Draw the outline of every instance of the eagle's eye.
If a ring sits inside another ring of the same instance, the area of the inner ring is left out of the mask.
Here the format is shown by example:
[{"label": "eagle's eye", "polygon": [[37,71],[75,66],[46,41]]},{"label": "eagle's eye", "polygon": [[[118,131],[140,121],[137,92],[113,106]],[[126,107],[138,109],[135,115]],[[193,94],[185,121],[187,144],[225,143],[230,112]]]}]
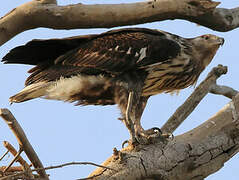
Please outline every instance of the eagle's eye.
[{"label": "eagle's eye", "polygon": [[210,38],[209,35],[202,35],[201,37],[206,40],[208,40]]}]

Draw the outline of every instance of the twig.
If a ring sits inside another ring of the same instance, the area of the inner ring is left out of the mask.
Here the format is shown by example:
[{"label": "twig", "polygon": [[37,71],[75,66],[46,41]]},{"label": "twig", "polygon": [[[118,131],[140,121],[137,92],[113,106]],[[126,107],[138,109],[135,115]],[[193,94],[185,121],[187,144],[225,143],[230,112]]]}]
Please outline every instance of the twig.
[{"label": "twig", "polygon": [[48,170],[52,169],[61,168],[66,166],[75,165],[92,165],[98,167],[104,168],[110,170],[118,172],[115,170],[115,169],[107,167],[107,166],[100,165],[95,163],[89,162],[68,162],[70,163],[66,163],[54,166],[51,166],[43,168],[37,168],[32,170],[32,171],[36,171],[44,169],[44,170]]},{"label": "twig", "polygon": [[[22,167],[22,170],[26,170],[28,173],[27,172],[28,177],[33,178],[33,176],[31,172],[31,169],[27,162],[26,162],[20,155],[16,161],[20,163]],[[17,152],[15,148],[8,142],[6,141],[4,141],[3,144],[6,149],[8,149],[8,151],[10,151],[13,156],[16,156]]]},{"label": "twig", "polygon": [[4,170],[3,173],[7,172],[7,171],[11,166],[19,157],[20,155],[23,151],[24,150],[20,147],[19,151],[17,153],[14,158],[10,163]]},{"label": "twig", "polygon": [[[22,166],[12,166],[14,167],[10,167],[7,171],[8,172],[12,172],[21,171],[22,173],[23,169]],[[6,166],[2,166],[1,168],[0,166],[0,172],[1,172],[5,171],[3,170],[6,169]]]},{"label": "twig", "polygon": [[[0,115],[8,125],[16,137],[17,140],[20,146],[21,147],[22,147],[27,156],[32,163],[35,168],[43,168],[43,166],[41,162],[33,148],[27,138],[23,130],[15,118],[12,114],[8,109],[0,109]],[[40,177],[44,178],[49,179],[44,169],[42,169],[37,171],[40,176]]]},{"label": "twig", "polygon": [[[4,140],[3,144],[5,148],[9,151],[10,151],[13,156],[16,156],[17,152],[15,149],[9,142],[5,141]],[[23,169],[30,169],[30,167],[26,161],[20,156],[19,156],[17,160],[17,162],[18,162],[22,165]]]},{"label": "twig", "polygon": [[[104,168],[105,170],[98,175],[96,175],[86,178],[81,179],[79,180],[91,179],[95,177],[100,176],[106,169],[118,172],[115,169],[111,168],[110,168],[106,166],[101,165],[90,162],[69,162],[71,163],[66,163],[54,166],[51,166],[43,168],[37,168],[32,170],[32,172],[35,171],[44,170],[48,170],[52,169],[61,168],[66,166],[75,165],[92,165],[98,167]],[[0,180],[7,180],[7,178],[11,178],[23,175],[27,172],[25,171],[21,171],[23,172],[20,172],[7,176],[0,178]]]},{"label": "twig", "polygon": [[0,162],[9,152],[9,150],[7,150],[2,156],[1,158],[0,156]]},{"label": "twig", "polygon": [[220,95],[222,95],[231,99],[237,95],[237,93],[239,93],[238,91],[233,89],[233,88],[226,86],[218,85],[216,84],[212,84],[210,88],[210,93]]},{"label": "twig", "polygon": [[226,74],[227,72],[227,67],[225,66],[219,65],[216,67],[214,67],[208,75],[206,79],[199,84],[199,85],[194,91],[187,99],[175,112],[168,120],[163,126],[161,129],[163,133],[173,133],[174,130],[187,118],[200,102],[209,92],[211,88],[210,88],[212,84],[216,84],[216,80],[223,74]]},{"label": "twig", "polygon": [[18,172],[20,173],[16,173],[2,177],[1,176],[0,180],[10,180],[17,177],[21,176],[25,174],[25,172]]}]

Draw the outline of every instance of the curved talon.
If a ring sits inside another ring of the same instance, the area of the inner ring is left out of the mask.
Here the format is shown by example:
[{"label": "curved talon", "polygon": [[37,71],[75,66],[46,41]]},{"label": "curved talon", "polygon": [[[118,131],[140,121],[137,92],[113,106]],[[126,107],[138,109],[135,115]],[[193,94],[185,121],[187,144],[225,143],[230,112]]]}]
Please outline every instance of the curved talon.
[{"label": "curved talon", "polygon": [[174,139],[174,135],[171,133],[162,133],[161,129],[157,127],[153,127],[153,128],[146,130],[141,129],[143,128],[136,129],[138,130],[135,135],[135,137],[136,141],[140,144],[149,144],[153,143],[157,141],[157,139],[160,140],[164,141],[164,140],[168,141],[166,140],[172,140]]},{"label": "curved talon", "polygon": [[158,137],[162,135],[162,133],[161,129],[157,127],[154,127],[145,131],[150,139],[150,137]]},{"label": "curved talon", "polygon": [[144,130],[141,128],[136,129],[139,131],[136,132],[136,136],[135,137],[138,142],[138,143],[143,144],[150,144],[155,141],[153,140],[161,136],[162,136],[162,132],[160,128],[156,127],[153,127],[153,128],[146,130]]},{"label": "curved talon", "polygon": [[175,135],[171,134],[170,139],[173,140],[174,140],[174,136]]},{"label": "curved talon", "polygon": [[164,136],[165,135],[165,137],[171,140],[175,139],[174,138],[174,135],[172,133],[168,133],[166,134],[161,134]]},{"label": "curved talon", "polygon": [[129,144],[129,140],[125,140],[122,144],[122,148],[124,148],[125,144]]}]

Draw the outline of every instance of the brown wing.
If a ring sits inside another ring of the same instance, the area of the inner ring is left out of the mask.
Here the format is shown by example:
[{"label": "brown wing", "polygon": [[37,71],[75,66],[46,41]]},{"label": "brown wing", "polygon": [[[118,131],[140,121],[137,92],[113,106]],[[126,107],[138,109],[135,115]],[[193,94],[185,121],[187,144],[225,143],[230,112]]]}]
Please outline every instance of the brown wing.
[{"label": "brown wing", "polygon": [[[167,38],[165,34],[157,31],[145,29],[126,29],[107,32],[90,39],[81,43],[77,47],[62,54],[58,57],[50,61],[44,61],[31,70],[32,74],[26,81],[26,85],[42,81],[53,81],[58,79],[61,77],[68,77],[76,75],[80,73],[92,75],[105,74],[111,76],[117,75],[129,71],[138,69],[139,67],[164,61],[177,55],[180,51],[180,47],[177,42]],[[49,52],[41,52],[46,54]]]}]

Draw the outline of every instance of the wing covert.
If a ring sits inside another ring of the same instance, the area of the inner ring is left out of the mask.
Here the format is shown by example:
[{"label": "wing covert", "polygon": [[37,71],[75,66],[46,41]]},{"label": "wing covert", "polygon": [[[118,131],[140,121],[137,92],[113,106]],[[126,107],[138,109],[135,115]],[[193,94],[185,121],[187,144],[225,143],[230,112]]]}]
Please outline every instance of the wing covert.
[{"label": "wing covert", "polygon": [[70,66],[77,66],[83,68],[94,68],[103,71],[107,73],[116,74],[122,73],[126,71],[140,67],[145,66],[164,61],[177,56],[180,51],[180,47],[177,42],[166,38],[165,36],[156,36],[156,35],[134,32],[133,33],[117,34],[113,34],[109,36],[98,38],[92,41],[88,42],[77,48],[66,53],[55,60],[55,64],[58,64]]}]

